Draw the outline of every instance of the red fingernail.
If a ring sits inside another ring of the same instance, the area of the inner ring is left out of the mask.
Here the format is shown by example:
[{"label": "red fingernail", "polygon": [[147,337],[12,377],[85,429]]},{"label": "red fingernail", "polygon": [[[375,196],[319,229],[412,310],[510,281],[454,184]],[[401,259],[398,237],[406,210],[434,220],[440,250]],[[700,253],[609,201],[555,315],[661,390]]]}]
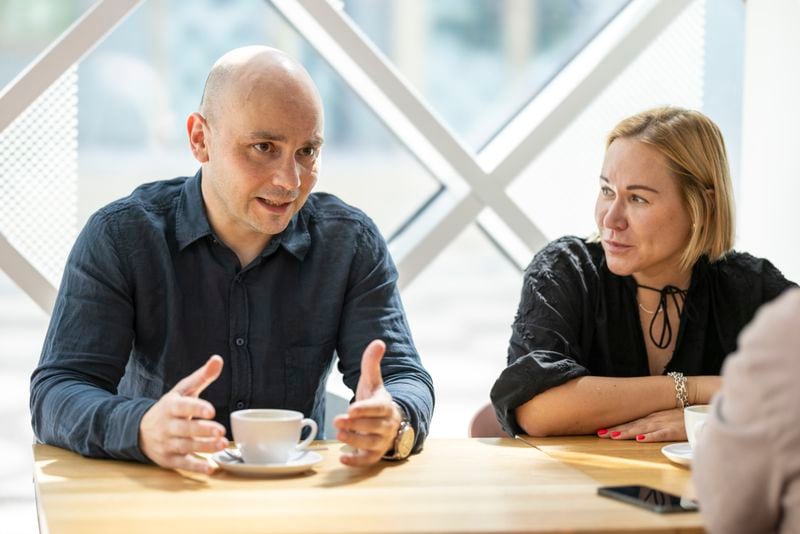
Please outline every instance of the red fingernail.
[{"label": "red fingernail", "polygon": [[611,432],[611,437],[618,437],[622,434],[621,433],[620,431],[613,431],[615,432]]},{"label": "red fingernail", "polygon": [[607,434],[608,432],[608,430],[606,429],[601,429],[597,430],[597,435],[602,436]]},{"label": "red fingernail", "polygon": [[643,441],[645,439],[645,435],[637,435],[636,438],[637,441]]}]

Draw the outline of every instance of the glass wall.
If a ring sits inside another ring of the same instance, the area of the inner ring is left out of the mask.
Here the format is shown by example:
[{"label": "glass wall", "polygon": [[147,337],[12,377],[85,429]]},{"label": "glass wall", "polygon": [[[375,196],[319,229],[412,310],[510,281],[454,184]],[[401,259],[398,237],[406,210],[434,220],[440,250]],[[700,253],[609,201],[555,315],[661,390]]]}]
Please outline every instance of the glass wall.
[{"label": "glass wall", "polygon": [[[442,187],[297,31],[264,0],[147,0],[77,65],[74,76],[61,82],[74,85],[77,142],[63,154],[74,158],[76,173],[65,175],[68,205],[58,208],[71,217],[39,225],[43,234],[54,235],[48,224],[58,224],[60,246],[43,246],[34,234],[23,234],[0,218],[0,230],[23,250],[43,250],[30,258],[38,268],[58,273],[74,235],[93,211],[146,182],[194,173],[198,167],[188,149],[184,119],[198,106],[206,74],[216,58],[236,46],[265,43],[285,50],[304,62],[320,89],[326,112],[326,145],[318,190],[328,191],[365,210],[388,238]],[[628,4],[626,0],[347,0],[344,11],[468,149],[478,152]],[[605,133],[621,116],[653,105],[672,104],[709,109],[727,137],[739,140],[739,94],[724,80],[741,80],[741,62],[717,52],[722,48],[741,52],[743,7],[719,9],[720,0],[696,1],[660,35],[584,110],[508,188],[508,193],[550,239],[566,233],[587,234],[592,231],[592,210]],[[431,437],[465,437],[470,416],[488,401],[488,390],[505,363],[506,347],[521,285],[521,273],[475,225],[471,223],[404,291],[403,297],[419,351],[437,386],[437,405]],[[44,336],[46,317],[5,277],[0,281],[0,363],[3,390],[9,398],[3,405],[3,421],[12,421],[0,433],[0,452],[15,460],[0,475],[0,517],[27,517],[9,532],[30,532],[35,528],[29,472],[30,431],[26,388]],[[9,82],[58,35],[94,3],[87,0],[0,0],[0,86]],[[8,213],[41,203],[42,185],[9,195],[23,181],[39,179],[36,154],[23,161],[11,152],[2,152],[5,163],[14,163],[13,174],[0,161],[0,208]],[[29,143],[25,127],[0,132],[0,147]],[[329,388],[350,397],[335,375]],[[738,142],[732,142],[732,160],[738,161]],[[731,24],[718,19],[722,11],[731,17]],[[45,155],[48,146],[35,145]]]}]

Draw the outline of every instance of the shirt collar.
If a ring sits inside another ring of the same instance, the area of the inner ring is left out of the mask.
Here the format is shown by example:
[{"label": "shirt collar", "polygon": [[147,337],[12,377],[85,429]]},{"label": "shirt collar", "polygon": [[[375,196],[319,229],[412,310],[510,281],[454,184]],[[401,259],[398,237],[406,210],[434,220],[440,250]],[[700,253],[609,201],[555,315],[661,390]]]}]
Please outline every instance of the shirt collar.
[{"label": "shirt collar", "polygon": [[292,218],[284,231],[274,237],[261,255],[266,256],[274,250],[274,247],[270,246],[275,241],[287,251],[301,261],[304,259],[310,247],[311,241],[311,237],[308,228],[308,218],[310,207],[307,202]]},{"label": "shirt collar", "polygon": [[[176,219],[176,235],[179,249],[182,250],[192,243],[205,236],[213,235],[206,213],[201,190],[202,170],[198,170],[197,174],[186,181],[179,203]],[[269,255],[280,245],[299,260],[303,260],[310,246],[311,242],[307,219],[310,208],[307,202],[300,211],[294,215],[284,231],[274,236],[261,254],[262,258]]]},{"label": "shirt collar", "polygon": [[180,251],[200,238],[213,234],[212,233],[205,210],[201,189],[202,169],[198,171],[194,176],[186,180],[180,199],[176,216],[176,237]]}]

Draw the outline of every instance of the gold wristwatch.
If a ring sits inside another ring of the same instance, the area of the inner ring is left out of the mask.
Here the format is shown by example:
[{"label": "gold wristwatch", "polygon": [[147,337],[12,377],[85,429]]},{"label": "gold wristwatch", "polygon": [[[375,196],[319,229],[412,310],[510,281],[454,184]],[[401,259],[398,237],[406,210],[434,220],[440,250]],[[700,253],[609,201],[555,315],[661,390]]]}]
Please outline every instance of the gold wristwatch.
[{"label": "gold wristwatch", "polygon": [[404,460],[410,455],[415,443],[415,433],[413,428],[410,424],[405,411],[399,404],[395,403],[401,414],[402,418],[392,449],[387,452],[383,458],[387,460]]}]

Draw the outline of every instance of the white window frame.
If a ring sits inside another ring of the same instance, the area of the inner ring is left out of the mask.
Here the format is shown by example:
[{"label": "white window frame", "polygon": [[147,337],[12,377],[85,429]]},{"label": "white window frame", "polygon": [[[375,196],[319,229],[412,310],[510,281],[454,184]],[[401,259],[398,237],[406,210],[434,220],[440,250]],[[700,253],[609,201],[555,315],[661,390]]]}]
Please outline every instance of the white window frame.
[{"label": "white window frame", "polygon": [[[478,221],[504,253],[521,267],[548,239],[505,190],[617,75],[694,0],[632,0],[603,30],[477,154],[465,147],[379,50],[374,47],[342,9],[341,3],[318,0],[268,0],[329,64],[399,140],[443,186],[442,190],[410,219],[389,244],[398,265],[401,289],[407,287],[469,224]],[[86,55],[145,0],[100,0],[70,27],[0,92],[0,132],[4,130],[70,67]],[[0,267],[46,312],[51,313],[57,289],[0,233]],[[480,217],[488,207],[495,216]]]}]

